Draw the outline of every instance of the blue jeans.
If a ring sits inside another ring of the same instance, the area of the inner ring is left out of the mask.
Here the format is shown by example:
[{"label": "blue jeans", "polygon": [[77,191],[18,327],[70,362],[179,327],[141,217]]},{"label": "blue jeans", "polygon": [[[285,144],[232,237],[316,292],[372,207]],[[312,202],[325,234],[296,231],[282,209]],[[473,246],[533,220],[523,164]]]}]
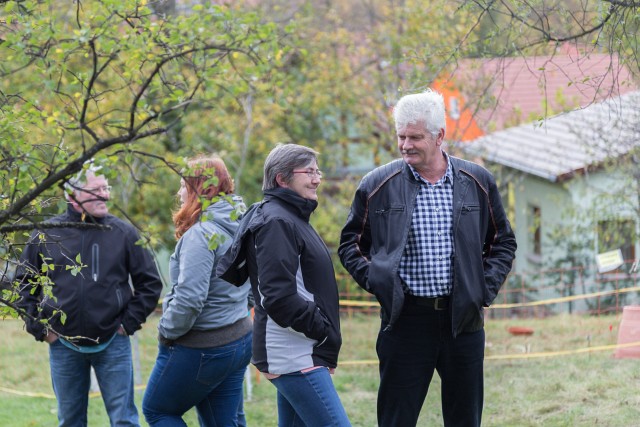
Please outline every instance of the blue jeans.
[{"label": "blue jeans", "polygon": [[351,426],[351,424],[335,389],[328,369],[323,367],[305,373],[297,372],[283,375],[271,380],[277,390],[278,420],[278,427],[326,427],[330,426],[341,427]]},{"label": "blue jeans", "polygon": [[251,357],[252,332],[242,338],[226,345],[213,348],[190,348],[179,345],[167,346],[160,343],[157,359],[149,380],[143,400],[143,411],[146,421],[152,426],[187,426],[181,416],[195,406],[201,426],[215,426],[219,427],[236,426],[239,406],[243,396],[243,384],[244,374]]},{"label": "blue jeans", "polygon": [[241,399],[239,405],[237,415],[237,426],[240,427],[247,427],[246,415],[244,411],[244,405],[243,403],[244,399]]},{"label": "blue jeans", "polygon": [[138,413],[134,402],[133,369],[130,341],[129,337],[117,334],[105,350],[95,353],[81,353],[68,348],[58,340],[52,343],[49,348],[50,364],[52,382],[58,405],[58,414],[59,426],[87,426],[87,416],[88,396],[90,388],[90,368],[93,366],[99,385],[103,401],[112,426],[139,426]]},{"label": "blue jeans", "polygon": [[378,422],[379,427],[416,426],[433,374],[437,371],[441,379],[441,402],[443,414],[443,426],[448,426],[480,427],[483,403],[483,369],[485,334],[482,329],[475,332],[459,334],[454,340],[452,333],[451,313],[448,309],[437,311],[430,307],[414,305],[406,299],[401,314],[391,330],[379,332],[376,348],[379,359],[380,383],[377,402]]}]

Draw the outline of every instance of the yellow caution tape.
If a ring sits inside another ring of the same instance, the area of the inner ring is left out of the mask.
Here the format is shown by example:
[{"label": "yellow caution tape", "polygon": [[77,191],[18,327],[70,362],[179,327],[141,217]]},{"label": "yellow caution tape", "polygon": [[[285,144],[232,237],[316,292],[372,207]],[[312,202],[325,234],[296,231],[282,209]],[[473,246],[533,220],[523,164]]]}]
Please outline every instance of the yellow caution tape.
[{"label": "yellow caution tape", "polygon": [[30,397],[37,397],[51,399],[55,399],[54,395],[42,393],[24,392],[19,391],[10,389],[3,387],[0,386],[0,391],[16,395]]},{"label": "yellow caution tape", "polygon": [[574,295],[565,297],[520,303],[504,304],[495,304],[491,305],[490,309],[503,308],[525,307],[530,306],[535,306],[565,302],[596,297],[636,291],[640,290],[640,287],[629,287],[631,288],[626,288],[614,290],[603,291],[585,294]]},{"label": "yellow caution tape", "polygon": [[[611,290],[575,295],[564,297],[526,302],[516,303],[493,304],[487,309],[526,307],[560,303],[609,295],[640,291],[640,287],[630,287],[615,290]],[[379,307],[379,303],[376,301],[363,301],[341,300],[339,302],[340,306],[349,307],[349,306],[358,307]]]},{"label": "yellow caution tape", "polygon": [[529,353],[486,356],[484,360],[494,360],[517,359],[540,358],[546,357],[563,356],[602,351],[639,346],[640,346],[640,341],[639,341],[629,343],[609,345],[589,347],[570,350],[547,352]]},{"label": "yellow caution tape", "polygon": [[[34,397],[50,399],[56,399],[55,395],[52,394],[42,393],[27,392],[15,390],[3,387],[0,386],[0,391],[8,393],[15,395],[27,397]],[[100,392],[90,392],[89,395],[90,398],[93,398],[101,396]],[[144,390],[146,387],[146,385],[136,385],[134,388],[137,390]]]},{"label": "yellow caution tape", "polygon": [[[494,355],[486,356],[484,360],[529,359],[571,355],[640,346],[640,341],[630,343],[591,347],[569,350],[545,352],[514,354]],[[640,287],[632,287],[615,290],[611,290],[551,299],[520,303],[502,304],[495,304],[488,308],[509,308],[535,306],[565,302],[616,294],[636,291],[640,291]],[[43,393],[24,392],[6,388],[0,386],[0,391],[16,395],[30,397],[37,397],[51,399],[55,399],[55,395]],[[379,307],[378,301],[365,301],[339,300],[340,305],[347,307],[351,306],[356,307]],[[378,360],[362,360],[344,361],[340,362],[340,366],[355,366],[360,365],[379,364]],[[93,398],[100,396],[100,392],[91,392],[88,397]],[[147,385],[136,385],[135,389],[140,390],[145,389]]]},{"label": "yellow caution tape", "polygon": [[[486,356],[484,360],[530,359],[572,355],[610,350],[640,346],[640,341],[630,343],[589,347],[570,350],[547,352],[496,355]],[[6,388],[0,386],[0,391],[16,395],[28,397],[35,397],[51,399],[55,399],[54,395],[43,393],[24,392]],[[343,361],[339,363],[339,367],[378,364],[378,360],[370,359],[368,360],[361,360]],[[100,392],[91,392],[89,395],[90,399],[100,396]],[[146,384],[134,386],[136,390],[142,390],[146,388]]]}]

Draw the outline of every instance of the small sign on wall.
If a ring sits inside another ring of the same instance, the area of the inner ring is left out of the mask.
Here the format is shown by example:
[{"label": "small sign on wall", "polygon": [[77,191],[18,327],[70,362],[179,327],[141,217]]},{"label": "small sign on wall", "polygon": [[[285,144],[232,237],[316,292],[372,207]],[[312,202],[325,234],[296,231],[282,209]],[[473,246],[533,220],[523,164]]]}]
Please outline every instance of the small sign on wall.
[{"label": "small sign on wall", "polygon": [[610,251],[602,253],[596,255],[596,261],[599,274],[611,271],[616,269],[621,266],[624,262],[621,249]]}]

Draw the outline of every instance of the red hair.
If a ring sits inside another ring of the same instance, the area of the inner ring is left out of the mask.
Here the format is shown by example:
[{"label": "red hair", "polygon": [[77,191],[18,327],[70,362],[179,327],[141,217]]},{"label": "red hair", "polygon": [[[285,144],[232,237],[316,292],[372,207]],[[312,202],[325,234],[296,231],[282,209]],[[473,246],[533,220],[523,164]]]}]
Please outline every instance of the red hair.
[{"label": "red hair", "polygon": [[[181,206],[173,215],[173,220],[175,227],[175,237],[178,239],[192,226],[199,220],[202,209],[202,198],[209,200],[220,194],[231,194],[234,190],[234,184],[223,160],[218,157],[207,157],[201,156],[187,161],[188,169],[183,177],[186,189],[186,200]],[[210,181],[215,177],[215,182]]]}]

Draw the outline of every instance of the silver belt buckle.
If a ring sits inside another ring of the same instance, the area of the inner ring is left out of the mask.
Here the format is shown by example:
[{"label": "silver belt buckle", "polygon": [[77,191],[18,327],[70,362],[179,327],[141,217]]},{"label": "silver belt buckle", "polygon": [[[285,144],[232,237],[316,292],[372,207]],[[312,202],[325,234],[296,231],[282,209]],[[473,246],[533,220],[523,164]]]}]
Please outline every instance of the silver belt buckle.
[{"label": "silver belt buckle", "polygon": [[[434,310],[439,311],[445,310],[448,308],[447,299],[445,298],[440,297],[436,297],[434,301]],[[442,307],[441,305],[442,302]]]}]

